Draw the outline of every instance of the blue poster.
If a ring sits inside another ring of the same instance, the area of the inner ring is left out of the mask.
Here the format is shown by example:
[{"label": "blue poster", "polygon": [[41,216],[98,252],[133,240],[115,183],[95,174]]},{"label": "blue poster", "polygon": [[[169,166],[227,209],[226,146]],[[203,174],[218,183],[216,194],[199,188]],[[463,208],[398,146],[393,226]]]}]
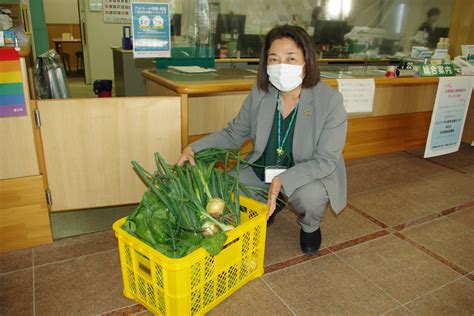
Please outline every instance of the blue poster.
[{"label": "blue poster", "polygon": [[472,91],[472,82],[470,77],[447,77],[440,78],[435,102],[431,120],[429,133],[425,149],[424,158],[448,154],[459,150],[463,130]]},{"label": "blue poster", "polygon": [[170,24],[169,3],[148,3],[132,2],[131,5],[132,21],[133,43],[133,54],[134,58],[145,58],[170,57],[171,46],[170,29]]}]

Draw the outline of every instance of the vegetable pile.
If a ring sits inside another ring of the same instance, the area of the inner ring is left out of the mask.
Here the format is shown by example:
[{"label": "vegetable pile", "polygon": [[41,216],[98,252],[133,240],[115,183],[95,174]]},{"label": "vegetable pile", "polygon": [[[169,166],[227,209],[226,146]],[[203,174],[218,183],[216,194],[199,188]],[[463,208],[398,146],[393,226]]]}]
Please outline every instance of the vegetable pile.
[{"label": "vegetable pile", "polygon": [[[155,159],[157,170],[152,174],[147,171],[135,161],[131,161],[133,166],[139,176],[149,189],[143,196],[141,202],[133,212],[127,217],[123,229],[168,257],[175,258],[183,257],[200,247],[204,248],[212,255],[219,254],[227,238],[225,232],[231,230],[240,224],[240,214],[239,195],[241,191],[250,196],[250,190],[254,190],[260,194],[266,194],[257,188],[251,188],[239,183],[239,171],[240,163],[248,163],[240,157],[239,149],[230,149],[210,148],[195,154],[196,165],[192,166],[188,163],[182,166],[174,165],[168,165],[159,153],[155,153]],[[231,163],[235,165],[235,176],[229,175],[228,170]]]}]

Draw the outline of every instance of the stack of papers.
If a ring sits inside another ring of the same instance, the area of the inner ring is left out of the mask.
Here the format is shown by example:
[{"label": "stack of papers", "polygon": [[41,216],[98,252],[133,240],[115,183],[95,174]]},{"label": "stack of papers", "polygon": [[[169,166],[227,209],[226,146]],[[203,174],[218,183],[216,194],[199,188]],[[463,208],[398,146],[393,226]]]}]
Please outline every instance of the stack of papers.
[{"label": "stack of papers", "polygon": [[168,69],[170,69],[183,73],[193,74],[200,73],[205,73],[214,72],[217,70],[213,68],[206,68],[198,66],[168,66]]}]

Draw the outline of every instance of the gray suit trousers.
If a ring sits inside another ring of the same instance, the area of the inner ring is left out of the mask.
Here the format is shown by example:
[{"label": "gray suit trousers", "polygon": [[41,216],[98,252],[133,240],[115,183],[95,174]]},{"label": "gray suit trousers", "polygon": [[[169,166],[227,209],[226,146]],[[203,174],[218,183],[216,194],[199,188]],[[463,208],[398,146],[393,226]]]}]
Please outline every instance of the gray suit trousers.
[{"label": "gray suit trousers", "polygon": [[[298,216],[298,222],[304,232],[310,233],[319,229],[321,221],[323,217],[329,201],[329,197],[325,187],[319,179],[297,188],[289,198],[289,204],[294,209]],[[251,186],[260,187],[267,190],[269,185],[261,181],[256,175],[251,167],[245,166],[240,168],[240,173],[239,177],[241,182]],[[267,200],[262,198],[263,197],[255,195],[250,198],[253,198],[267,204]]]}]

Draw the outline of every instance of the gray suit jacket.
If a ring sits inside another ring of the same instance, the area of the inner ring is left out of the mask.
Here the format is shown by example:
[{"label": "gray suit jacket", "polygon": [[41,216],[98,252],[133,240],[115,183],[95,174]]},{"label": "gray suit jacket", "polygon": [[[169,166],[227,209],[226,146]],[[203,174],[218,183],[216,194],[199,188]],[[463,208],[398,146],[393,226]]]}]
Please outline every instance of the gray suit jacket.
[{"label": "gray suit jacket", "polygon": [[[347,114],[343,105],[342,94],[320,81],[313,89],[303,89],[300,98],[300,103],[296,119],[293,143],[293,158],[296,165],[279,175],[282,183],[284,193],[290,197],[297,188],[316,180],[321,180],[328,193],[332,209],[338,214],[346,206],[347,198],[347,184],[344,160],[342,154],[346,136],[347,126]],[[239,114],[222,130],[209,135],[191,144],[191,148],[196,152],[211,147],[236,148],[251,137],[255,148],[247,158],[251,162],[256,161],[262,154],[265,149],[271,129],[277,101],[277,91],[272,85],[268,93],[260,91],[254,84],[251,92],[244,102]]]}]

